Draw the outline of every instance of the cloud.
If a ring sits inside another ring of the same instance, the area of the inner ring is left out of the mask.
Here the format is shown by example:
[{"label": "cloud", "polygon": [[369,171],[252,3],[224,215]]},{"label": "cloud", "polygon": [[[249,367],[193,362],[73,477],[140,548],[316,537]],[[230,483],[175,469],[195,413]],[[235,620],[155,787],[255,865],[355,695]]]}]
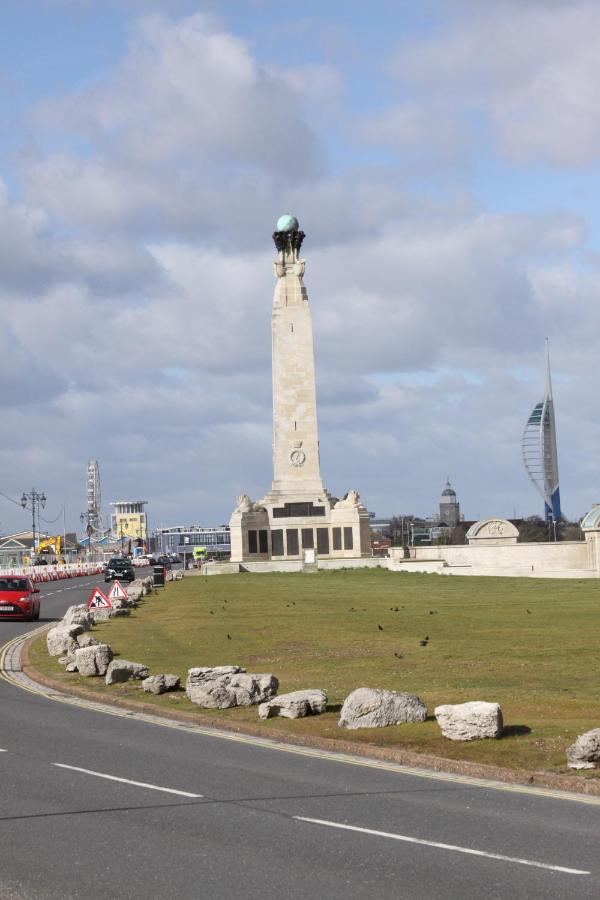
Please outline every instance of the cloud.
[{"label": "cloud", "polygon": [[[595,350],[600,292],[599,263],[587,250],[587,222],[567,209],[538,215],[483,209],[469,190],[469,158],[482,150],[471,125],[484,118],[504,154],[556,162],[563,137],[518,136],[503,110],[529,97],[556,39],[555,15],[571,37],[592,24],[593,10],[580,6],[581,22],[567,7],[510,3],[509,23],[486,10],[446,18],[438,35],[406,42],[385,102],[360,117],[350,112],[349,79],[327,64],[280,68],[252,53],[249,44],[204,14],[178,20],[152,16],[132,25],[132,41],[121,63],[89,84],[37,105],[33,118],[34,142],[22,156],[23,195],[17,200],[0,190],[0,375],[3,385],[2,491],[21,493],[33,473],[53,504],[65,496],[72,519],[83,506],[86,460],[99,458],[106,500],[119,494],[146,496],[154,522],[225,521],[239,492],[262,496],[271,481],[270,307],[274,284],[271,233],[278,213],[295,212],[305,230],[306,277],[314,323],[322,465],[326,483],[336,495],[356,486],[377,513],[433,512],[447,473],[455,481],[466,516],[535,511],[537,500],[522,471],[518,444],[525,419],[541,388],[543,336],[552,337],[563,488],[568,512],[578,514],[594,499],[594,463],[580,448],[594,446],[597,428],[589,416],[596,394]],[[564,78],[574,55],[568,40],[556,55],[557,77]],[[440,190],[423,183],[423,173],[433,173]],[[335,164],[332,149],[343,137],[346,143]],[[384,165],[379,164],[377,147],[390,149]],[[593,157],[588,145],[574,165]],[[532,103],[532,116],[546,107]]]},{"label": "cloud", "polygon": [[[596,164],[600,158],[600,117],[595,88],[600,72],[596,38],[600,25],[600,7],[592,2],[478,4],[472,14],[446,23],[444,27],[421,39],[402,42],[393,64],[393,71],[403,92],[408,93],[417,109],[411,118],[426,121],[434,109],[445,106],[447,116],[455,119],[455,128],[467,132],[476,130],[482,121],[487,124],[498,153],[515,164],[543,164],[561,167],[588,167]],[[388,112],[387,137],[392,144],[402,136],[402,129],[394,126]],[[410,145],[412,133],[403,135]],[[380,127],[384,141],[387,129]],[[442,128],[438,139],[445,140]]]},{"label": "cloud", "polygon": [[[330,93],[336,77],[325,67],[308,67],[284,74],[255,60],[242,40],[225,31],[212,18],[200,13],[174,22],[155,14],[137,23],[125,59],[110,76],[94,85],[39,105],[36,117],[38,128],[49,130],[66,145],[61,150],[27,162],[23,172],[28,194],[54,214],[90,228],[129,229],[133,227],[156,234],[185,227],[206,233],[248,227],[248,193],[276,194],[291,175],[298,184],[320,173],[324,164],[324,146],[304,115],[306,98],[323,84]],[[70,148],[75,138],[94,149],[82,155]]]}]

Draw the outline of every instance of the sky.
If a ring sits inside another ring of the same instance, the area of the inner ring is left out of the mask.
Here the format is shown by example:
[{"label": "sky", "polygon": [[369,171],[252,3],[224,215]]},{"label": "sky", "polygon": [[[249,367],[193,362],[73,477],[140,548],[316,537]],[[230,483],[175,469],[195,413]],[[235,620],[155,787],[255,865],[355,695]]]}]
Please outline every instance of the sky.
[{"label": "sky", "polygon": [[[67,528],[80,528],[88,458],[99,460],[105,519],[111,500],[146,499],[151,526],[227,523],[240,492],[259,500],[271,486],[272,466],[270,324],[275,250],[270,238],[279,214],[293,213],[305,232],[306,284],[313,314],[322,476],[335,497],[355,488],[375,515],[435,513],[448,475],[467,518],[541,514],[544,505],[522,469],[520,443],[525,421],[543,389],[544,338],[550,338],[563,512],[575,520],[599,500],[598,338],[600,319],[600,107],[598,103],[600,3],[564,0],[450,0],[282,3],[277,0],[3,0],[0,59],[0,397],[2,421],[0,493],[16,499],[33,487],[47,494],[46,521],[66,510]],[[30,528],[29,514],[0,495],[0,528],[5,532]]]}]

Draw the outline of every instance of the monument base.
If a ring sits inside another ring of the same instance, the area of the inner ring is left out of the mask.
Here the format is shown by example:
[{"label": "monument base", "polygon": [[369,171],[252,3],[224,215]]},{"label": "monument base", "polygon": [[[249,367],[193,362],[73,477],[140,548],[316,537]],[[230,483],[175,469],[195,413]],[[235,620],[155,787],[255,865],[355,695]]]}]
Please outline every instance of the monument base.
[{"label": "monument base", "polygon": [[298,561],[306,565],[316,564],[318,559],[366,558],[371,556],[370,543],[370,518],[356,491],[349,492],[343,500],[338,500],[325,491],[311,496],[294,493],[292,497],[274,488],[261,502],[253,503],[246,494],[238,498],[238,504],[230,519],[231,562],[272,561]]}]

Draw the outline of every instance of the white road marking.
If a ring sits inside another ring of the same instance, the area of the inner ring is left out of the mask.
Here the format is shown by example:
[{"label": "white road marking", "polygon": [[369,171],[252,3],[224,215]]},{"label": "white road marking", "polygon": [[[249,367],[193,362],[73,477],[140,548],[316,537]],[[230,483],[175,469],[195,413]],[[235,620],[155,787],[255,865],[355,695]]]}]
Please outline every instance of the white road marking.
[{"label": "white road marking", "polygon": [[9,752],[5,749],[0,749],[0,753],[3,752]]},{"label": "white road marking", "polygon": [[553,865],[540,862],[453,845],[421,839],[409,836],[381,831],[324,820],[306,817],[294,816],[293,818],[300,821],[387,838],[409,843],[416,844],[488,858],[574,875],[590,875],[589,871]]},{"label": "white road marking", "polygon": [[109,780],[171,794],[192,798],[201,798],[203,795],[183,791],[164,787],[142,782],[132,780],[78,767],[57,763],[53,763],[54,766],[82,773]]}]

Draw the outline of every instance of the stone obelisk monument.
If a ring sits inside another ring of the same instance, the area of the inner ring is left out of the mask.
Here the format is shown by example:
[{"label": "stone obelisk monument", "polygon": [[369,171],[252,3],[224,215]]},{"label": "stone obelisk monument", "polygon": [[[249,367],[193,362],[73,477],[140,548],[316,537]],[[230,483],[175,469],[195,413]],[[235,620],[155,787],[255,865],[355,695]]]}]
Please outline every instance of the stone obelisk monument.
[{"label": "stone obelisk monument", "polygon": [[306,263],[298,258],[304,235],[294,217],[287,215],[278,220],[275,241],[279,257],[274,265],[277,280],[274,293],[272,316],[273,435],[273,453],[274,475],[271,498],[313,495],[321,496],[324,492],[320,474],[312,322],[307,292],[303,280]]},{"label": "stone obelisk monument", "polygon": [[320,472],[312,323],[307,293],[303,279],[306,264],[299,254],[305,236],[295,216],[283,215],[278,221],[273,237],[278,254],[274,266],[276,279],[272,315],[273,435],[273,479],[271,491],[256,504],[245,494],[241,495],[230,522],[232,554],[231,559],[238,562],[276,560],[314,561],[318,558],[351,558],[370,555],[369,517],[356,491],[350,491],[341,501],[333,497],[324,489]]}]

